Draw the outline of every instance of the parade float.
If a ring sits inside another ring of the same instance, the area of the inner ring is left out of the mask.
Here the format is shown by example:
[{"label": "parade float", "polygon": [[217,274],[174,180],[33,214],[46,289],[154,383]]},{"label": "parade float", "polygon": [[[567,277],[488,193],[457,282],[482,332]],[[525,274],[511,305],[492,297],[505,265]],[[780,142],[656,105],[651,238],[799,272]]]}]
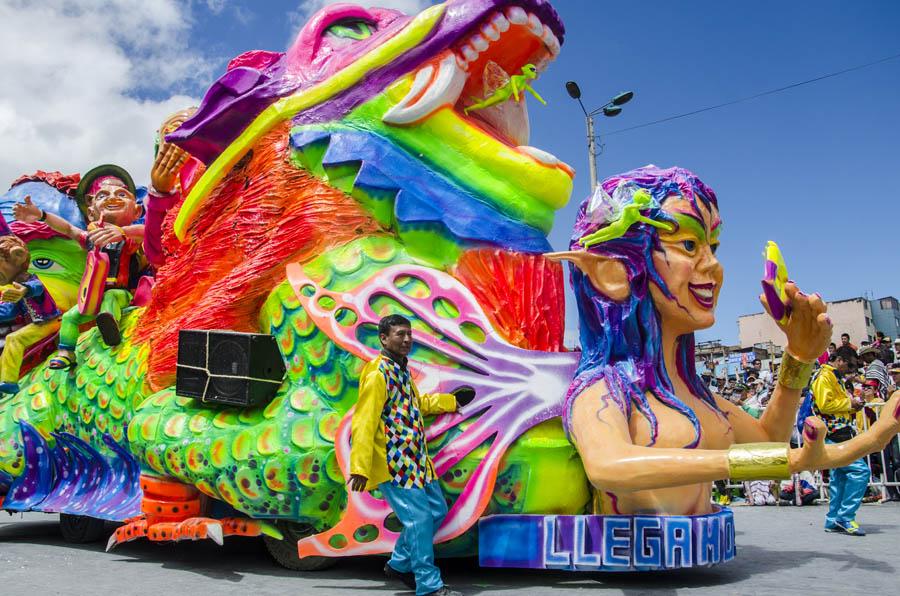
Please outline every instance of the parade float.
[{"label": "parade float", "polygon": [[[693,329],[709,326],[722,275],[713,254],[720,226],[716,196],[689,171],[649,167],[607,180],[581,207],[570,252],[552,254],[547,238],[556,211],[569,201],[574,171],[551,154],[528,145],[527,94],[539,99],[531,85],[559,53],[565,30],[551,5],[543,0],[450,0],[410,17],[393,10],[335,4],[315,14],[286,52],[253,51],[236,57],[196,109],[164,124],[153,179],[160,185],[147,196],[144,244],[152,269],[117,317],[118,344],[84,319],[72,361],[23,367],[18,391],[0,400],[0,509],[58,512],[70,541],[107,540],[108,548],[133,540],[174,541],[260,535],[276,561],[296,570],[318,570],[342,557],[390,552],[400,528],[380,494],[348,492],[350,423],[362,366],[379,352],[377,321],[395,312],[412,320],[416,343],[409,362],[422,392],[474,388],[477,397],[460,412],[441,416],[428,424],[429,447],[450,511],[436,536],[439,555],[479,555],[482,565],[589,570],[667,569],[725,562],[735,554],[733,519],[710,503],[709,482],[732,471],[696,459],[724,453],[736,443],[778,439],[800,390],[780,400],[783,415],[764,430],[740,420],[702,386],[693,369]],[[43,224],[46,220],[88,230],[95,194],[15,187],[0,206],[13,234],[22,225],[45,233],[25,240],[35,256],[41,241],[50,255],[32,258],[30,271],[53,259],[70,309],[96,303],[97,258]],[[818,355],[830,330],[814,307],[780,287],[787,336]],[[564,349],[564,276],[560,260],[569,260],[581,321],[581,352]],[[789,455],[770,446],[741,469],[766,461],[765,478],[785,474]],[[807,430],[810,448],[790,460],[791,470],[825,463],[812,421]],[[689,251],[668,267],[663,244]],[[104,520],[122,523],[114,532],[105,530]]]}]

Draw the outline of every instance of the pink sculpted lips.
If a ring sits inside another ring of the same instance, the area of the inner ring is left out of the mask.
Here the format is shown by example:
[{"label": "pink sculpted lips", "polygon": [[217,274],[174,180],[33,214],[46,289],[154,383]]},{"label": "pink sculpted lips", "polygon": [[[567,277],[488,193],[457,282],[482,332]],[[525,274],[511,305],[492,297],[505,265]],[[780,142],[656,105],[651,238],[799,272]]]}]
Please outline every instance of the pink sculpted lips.
[{"label": "pink sculpted lips", "polygon": [[714,307],[714,296],[715,284],[711,283],[706,284],[689,284],[689,289],[697,302],[705,308],[710,309]]}]

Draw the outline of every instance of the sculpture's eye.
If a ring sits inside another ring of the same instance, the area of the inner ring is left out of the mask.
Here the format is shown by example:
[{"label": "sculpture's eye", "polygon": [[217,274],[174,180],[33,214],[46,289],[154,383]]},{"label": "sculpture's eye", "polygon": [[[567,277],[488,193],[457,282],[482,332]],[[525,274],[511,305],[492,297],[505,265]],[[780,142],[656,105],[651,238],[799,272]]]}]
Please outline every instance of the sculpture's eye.
[{"label": "sculpture's eye", "polygon": [[366,39],[372,36],[376,29],[375,23],[362,19],[353,18],[351,19],[343,19],[331,25],[325,30],[325,34],[333,36],[338,38],[358,41]]},{"label": "sculpture's eye", "polygon": [[47,258],[42,257],[38,258],[34,258],[32,261],[32,266],[36,269],[44,271],[55,270],[61,270],[62,268],[56,264],[54,260]]},{"label": "sculpture's eye", "polygon": [[696,248],[696,241],[692,240],[684,240],[682,243],[684,249],[688,252],[693,252]]}]

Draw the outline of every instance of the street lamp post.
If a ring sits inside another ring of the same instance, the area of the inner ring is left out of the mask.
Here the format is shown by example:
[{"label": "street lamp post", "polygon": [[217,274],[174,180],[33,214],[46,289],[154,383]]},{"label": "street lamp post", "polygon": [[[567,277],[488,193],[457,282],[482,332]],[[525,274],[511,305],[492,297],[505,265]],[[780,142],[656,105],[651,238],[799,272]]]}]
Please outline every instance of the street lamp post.
[{"label": "street lamp post", "polygon": [[621,106],[630,101],[635,94],[631,91],[621,92],[602,106],[590,112],[586,110],[581,100],[581,91],[576,81],[568,81],[565,85],[570,97],[577,100],[585,116],[588,140],[589,164],[591,183],[591,193],[595,189],[598,183],[597,179],[596,158],[597,154],[596,147],[596,136],[594,132],[594,124],[593,117],[601,112],[607,117],[617,116],[622,110]]}]

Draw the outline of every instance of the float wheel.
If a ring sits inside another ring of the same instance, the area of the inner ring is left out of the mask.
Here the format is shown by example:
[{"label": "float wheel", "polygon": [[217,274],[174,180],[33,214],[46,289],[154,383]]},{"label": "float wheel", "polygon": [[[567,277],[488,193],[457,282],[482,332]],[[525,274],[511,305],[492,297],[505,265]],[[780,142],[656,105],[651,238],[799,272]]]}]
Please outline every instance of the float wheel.
[{"label": "float wheel", "polygon": [[96,542],[106,537],[105,521],[100,519],[83,516],[60,513],[60,528],[63,539],[69,543],[87,543]]},{"label": "float wheel", "polygon": [[284,538],[280,540],[266,535],[263,538],[267,551],[277,564],[285,568],[296,571],[318,571],[327,569],[337,564],[337,559],[330,557],[299,557],[297,543],[301,539],[316,533],[310,525],[285,522],[277,523],[278,530],[283,534]]}]

